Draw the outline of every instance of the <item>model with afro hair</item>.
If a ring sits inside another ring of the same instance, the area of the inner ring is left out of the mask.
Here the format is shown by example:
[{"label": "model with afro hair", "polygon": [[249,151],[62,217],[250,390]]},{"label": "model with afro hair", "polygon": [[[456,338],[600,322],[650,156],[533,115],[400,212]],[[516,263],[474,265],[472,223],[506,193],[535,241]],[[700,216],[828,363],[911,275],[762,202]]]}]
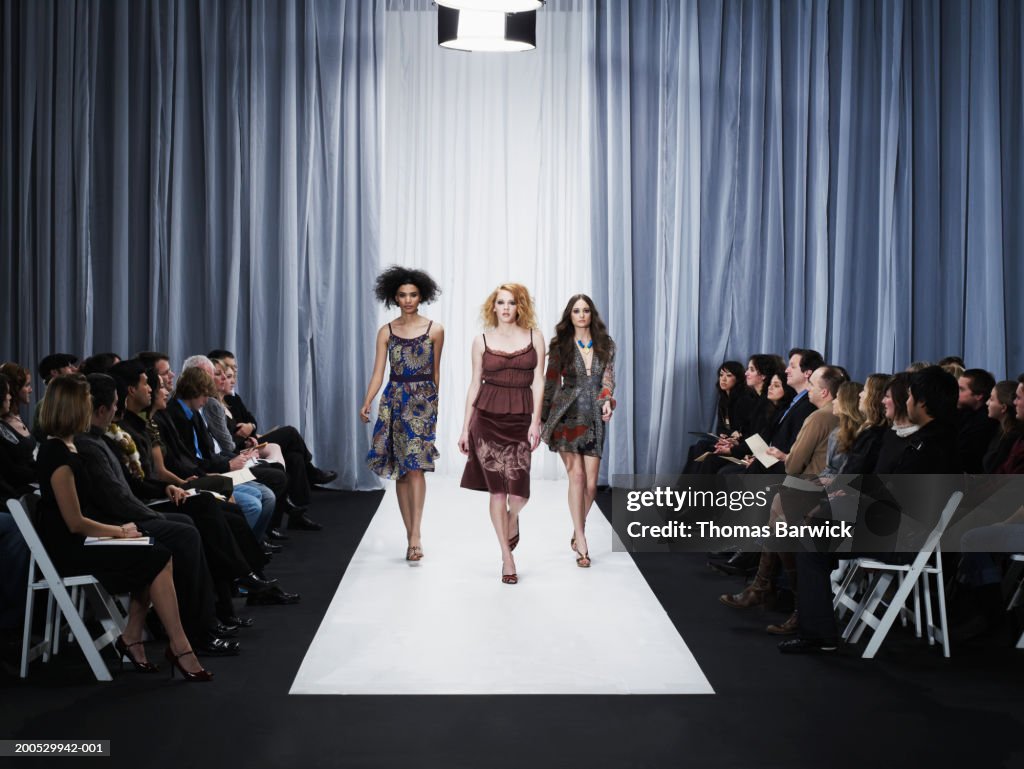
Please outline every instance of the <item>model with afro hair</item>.
[{"label": "model with afro hair", "polygon": [[395,265],[385,270],[376,278],[375,295],[387,308],[398,307],[400,315],[377,331],[374,369],[359,414],[363,422],[369,422],[372,402],[383,384],[386,363],[390,362],[390,376],[381,399],[367,460],[369,468],[382,477],[397,480],[396,493],[408,540],[406,561],[417,564],[422,558],[421,527],[425,497],[425,472],[434,470],[434,462],[439,455],[435,445],[439,379],[444,330],[441,324],[419,314],[419,304],[430,302],[440,294],[440,288],[426,272]]},{"label": "model with afro hair", "polygon": [[397,296],[400,287],[404,285],[413,285],[419,290],[421,304],[428,304],[434,301],[442,291],[429,274],[421,270],[411,269],[397,265],[393,265],[378,275],[375,284],[375,297],[387,308],[399,306]]}]

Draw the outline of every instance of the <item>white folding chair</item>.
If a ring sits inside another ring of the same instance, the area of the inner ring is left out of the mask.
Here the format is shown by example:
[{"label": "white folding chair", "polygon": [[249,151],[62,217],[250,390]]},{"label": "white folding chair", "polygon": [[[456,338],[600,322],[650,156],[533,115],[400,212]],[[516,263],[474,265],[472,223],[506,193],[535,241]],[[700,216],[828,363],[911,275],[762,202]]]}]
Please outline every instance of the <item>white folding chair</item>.
[{"label": "white folding chair", "polygon": [[[29,549],[30,554],[25,619],[19,677],[26,678],[29,662],[41,656],[45,663],[58,647],[57,639],[61,631],[61,617],[68,623],[71,636],[78,642],[96,679],[102,681],[111,681],[112,677],[98,650],[111,643],[124,631],[125,618],[116,602],[94,577],[87,575],[60,577],[34,527],[35,507],[39,497],[27,495],[18,500],[8,500],[8,507]],[[105,630],[95,639],[85,625],[75,600],[79,590],[85,591],[97,600],[92,604]],[[45,631],[43,641],[31,646],[31,635],[35,593],[41,590],[48,591]],[[75,599],[69,594],[69,589],[76,593]]]},{"label": "white folding chair", "polygon": [[[1022,574],[1016,589],[1011,598],[1007,607],[1007,611],[1011,611],[1020,606],[1024,606],[1024,574]],[[1011,562],[1019,564],[1024,564],[1024,554],[1013,554],[1010,558]],[[1024,649],[1024,630],[1021,635],[1016,644],[1016,649]]]},{"label": "white folding chair", "polygon": [[[950,657],[940,544],[941,537],[963,497],[963,492],[957,490],[950,497],[939,517],[938,521],[912,562],[908,564],[890,563],[868,558],[854,560],[836,591],[833,606],[853,609],[853,614],[843,633],[843,638],[855,644],[866,629],[871,628],[873,632],[862,656],[866,658],[873,658],[896,618],[900,616],[913,616],[918,637],[922,634],[921,609],[925,610],[924,628],[927,633],[929,646],[935,644],[937,639],[942,644],[944,657]],[[935,578],[935,588],[939,617],[938,626],[934,622],[931,597],[931,577]],[[858,601],[853,596],[853,587],[861,577],[866,577],[866,588]],[[886,605],[883,600],[895,578],[899,581],[894,594]],[[905,604],[913,591],[914,595],[913,610]],[[885,609],[881,616],[876,614],[881,604]]]}]

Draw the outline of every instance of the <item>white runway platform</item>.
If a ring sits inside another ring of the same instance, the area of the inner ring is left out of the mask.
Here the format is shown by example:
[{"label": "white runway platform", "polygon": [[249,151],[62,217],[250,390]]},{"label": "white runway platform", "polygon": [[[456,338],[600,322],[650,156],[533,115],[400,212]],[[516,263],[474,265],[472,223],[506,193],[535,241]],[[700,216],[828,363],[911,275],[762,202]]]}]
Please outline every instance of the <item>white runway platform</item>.
[{"label": "white runway platform", "polygon": [[500,583],[500,556],[486,508],[486,494],[458,489],[457,479],[429,477],[423,531],[424,560],[416,567],[404,562],[405,536],[392,483],[349,567],[293,683],[291,694],[714,694],[713,689],[627,553],[611,551],[613,531],[596,507],[588,519],[588,536],[593,565],[590,569],[577,568],[569,543],[571,527],[566,509],[566,482],[533,481],[532,497],[521,517],[521,541],[515,553],[520,582],[513,586]]}]

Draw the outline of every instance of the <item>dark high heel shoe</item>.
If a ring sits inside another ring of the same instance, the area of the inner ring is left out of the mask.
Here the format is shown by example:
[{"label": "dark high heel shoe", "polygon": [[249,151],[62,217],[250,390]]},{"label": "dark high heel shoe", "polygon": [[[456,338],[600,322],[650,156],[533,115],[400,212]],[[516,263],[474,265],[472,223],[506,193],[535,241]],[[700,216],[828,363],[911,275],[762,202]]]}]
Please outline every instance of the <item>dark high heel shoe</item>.
[{"label": "dark high heel shoe", "polygon": [[516,572],[508,575],[502,573],[501,580],[502,584],[507,584],[514,585],[518,583],[518,578]]},{"label": "dark high heel shoe", "polygon": [[115,640],[113,645],[119,656],[119,663],[122,669],[125,657],[129,660],[137,672],[146,673],[154,673],[159,671],[159,667],[147,661],[139,661],[134,658],[128,650],[134,646],[142,646],[143,642],[139,641],[128,644],[123,641],[123,636],[120,636]]},{"label": "dark high heel shoe", "polygon": [[508,544],[510,551],[514,550],[518,544],[520,540],[520,536],[518,532],[512,537],[508,540]]},{"label": "dark high heel shoe", "polygon": [[180,662],[180,658],[191,654],[195,656],[194,652],[190,649],[180,654],[174,654],[170,647],[166,647],[165,658],[171,664],[170,673],[171,678],[173,679],[175,669],[181,672],[186,681],[207,682],[213,680],[213,673],[203,668],[196,672],[190,672],[183,668]]},{"label": "dark high heel shoe", "polygon": [[584,552],[579,554],[576,559],[577,565],[582,568],[589,568],[591,565],[591,560],[588,553]]}]

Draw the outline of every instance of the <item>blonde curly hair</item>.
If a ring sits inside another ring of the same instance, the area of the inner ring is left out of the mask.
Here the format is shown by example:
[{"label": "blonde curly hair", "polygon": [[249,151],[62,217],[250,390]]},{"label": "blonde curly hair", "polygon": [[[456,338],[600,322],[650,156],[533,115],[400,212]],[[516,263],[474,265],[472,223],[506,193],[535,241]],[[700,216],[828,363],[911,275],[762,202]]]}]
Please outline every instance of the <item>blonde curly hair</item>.
[{"label": "blonde curly hair", "polygon": [[480,317],[483,327],[489,329],[496,328],[498,324],[495,308],[495,304],[500,291],[505,290],[512,294],[517,308],[517,316],[516,323],[520,328],[531,329],[537,328],[537,321],[532,300],[526,287],[517,283],[505,283],[500,285],[492,292],[481,306]]}]

